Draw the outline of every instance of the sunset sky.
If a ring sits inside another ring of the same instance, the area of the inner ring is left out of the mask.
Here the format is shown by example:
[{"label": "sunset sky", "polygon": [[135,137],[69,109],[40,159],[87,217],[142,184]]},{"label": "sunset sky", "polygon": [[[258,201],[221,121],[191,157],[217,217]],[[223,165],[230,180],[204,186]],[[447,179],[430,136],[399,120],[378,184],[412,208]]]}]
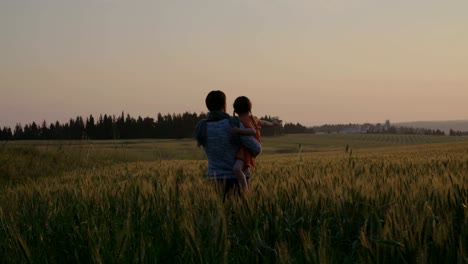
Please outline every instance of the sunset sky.
[{"label": "sunset sky", "polygon": [[392,121],[443,120],[468,119],[468,0],[407,0],[193,0],[0,0],[0,126],[13,126],[17,123],[64,121],[79,115],[120,114],[122,110],[134,116],[155,116],[159,113],[205,112],[204,98],[210,90],[222,90],[228,95],[228,111],[232,113],[232,103],[237,96],[246,95],[253,101],[253,114],[278,116],[286,121],[306,124],[384,122],[387,118]]}]

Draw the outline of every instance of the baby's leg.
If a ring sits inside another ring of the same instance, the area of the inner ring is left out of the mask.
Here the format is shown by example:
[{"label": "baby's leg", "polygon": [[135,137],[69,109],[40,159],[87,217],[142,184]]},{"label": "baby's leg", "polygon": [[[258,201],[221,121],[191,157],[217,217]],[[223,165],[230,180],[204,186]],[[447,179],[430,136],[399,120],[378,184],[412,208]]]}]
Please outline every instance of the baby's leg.
[{"label": "baby's leg", "polygon": [[248,187],[246,177],[243,171],[244,166],[244,162],[241,160],[236,160],[236,161],[233,168],[234,173],[238,180],[241,191],[242,192],[247,191]]},{"label": "baby's leg", "polygon": [[234,164],[233,169],[237,176],[238,173],[243,173],[244,162],[241,160],[237,159]]}]

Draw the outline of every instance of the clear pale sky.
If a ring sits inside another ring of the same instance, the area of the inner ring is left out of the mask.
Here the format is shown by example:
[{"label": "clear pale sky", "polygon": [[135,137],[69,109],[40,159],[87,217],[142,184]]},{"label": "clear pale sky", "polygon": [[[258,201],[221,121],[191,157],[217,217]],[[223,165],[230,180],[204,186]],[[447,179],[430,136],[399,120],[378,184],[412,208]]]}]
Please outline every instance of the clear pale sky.
[{"label": "clear pale sky", "polygon": [[220,89],[227,93],[229,113],[235,96],[246,95],[253,101],[253,114],[279,116],[284,120],[309,125],[332,123],[350,123],[397,121],[468,119],[468,0],[406,0],[229,0],[0,0],[0,126],[43,121],[67,121],[70,117],[128,112],[134,116],[155,116],[159,113],[205,112],[204,98],[209,91]]}]

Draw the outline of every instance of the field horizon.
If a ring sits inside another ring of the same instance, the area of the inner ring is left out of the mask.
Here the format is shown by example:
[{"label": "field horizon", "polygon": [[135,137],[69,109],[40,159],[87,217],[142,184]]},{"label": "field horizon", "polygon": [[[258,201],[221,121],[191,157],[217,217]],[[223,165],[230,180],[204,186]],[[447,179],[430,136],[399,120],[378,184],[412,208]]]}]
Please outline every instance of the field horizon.
[{"label": "field horizon", "polygon": [[416,128],[435,129],[439,129],[447,134],[448,134],[451,129],[457,131],[468,131],[468,119],[459,119],[457,120],[437,120],[419,121],[399,122],[395,122],[394,125],[399,126],[411,127]]}]

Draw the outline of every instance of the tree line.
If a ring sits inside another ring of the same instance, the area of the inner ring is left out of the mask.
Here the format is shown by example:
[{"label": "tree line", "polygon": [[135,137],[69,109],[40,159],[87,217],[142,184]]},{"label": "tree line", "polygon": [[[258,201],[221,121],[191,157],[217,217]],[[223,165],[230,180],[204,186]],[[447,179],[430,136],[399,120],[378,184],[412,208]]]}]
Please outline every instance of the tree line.
[{"label": "tree line", "polygon": [[[159,139],[176,139],[193,137],[196,126],[199,121],[207,117],[206,113],[198,113],[169,114],[163,115],[159,112],[156,118],[139,116],[135,118],[123,112],[119,116],[103,114],[96,118],[91,115],[85,118],[78,116],[65,123],[56,122],[48,124],[45,120],[39,124],[33,122],[25,125],[17,124],[13,129],[9,127],[0,128],[0,140],[74,140],[87,139],[98,140],[152,138]],[[299,123],[287,123],[280,127],[262,127],[262,136],[277,136],[285,134],[313,133],[356,133],[379,134],[410,134],[433,135],[446,135],[444,131],[437,129],[432,129],[405,127],[398,127],[388,124],[326,124],[321,126],[307,127]],[[450,130],[449,136],[467,136],[468,132]],[[283,123],[281,118],[264,115],[261,119]]]},{"label": "tree line", "polygon": [[[388,124],[379,124],[381,123],[373,124],[368,123],[362,124],[353,124],[335,124],[334,125],[328,124],[320,126],[313,127],[312,129],[318,133],[328,133],[359,134],[394,134],[417,135],[428,135],[443,136],[447,134],[444,131],[437,129],[416,128],[410,127],[396,126]],[[452,133],[449,134],[452,135]]]},{"label": "tree line", "polygon": [[451,136],[468,136],[468,131],[458,131],[458,130],[456,131],[452,129],[450,129],[449,134]]},{"label": "tree line", "polygon": [[[66,123],[57,122],[48,124],[45,120],[40,124],[33,122],[25,125],[17,124],[13,129],[9,127],[3,127],[0,131],[0,140],[76,140],[87,139],[98,140],[121,139],[153,138],[158,139],[174,139],[189,138],[193,137],[196,126],[199,121],[207,117],[206,113],[192,113],[186,112],[182,114],[169,114],[163,115],[159,113],[156,118],[139,116],[135,118],[123,112],[119,116],[103,114],[96,118],[92,115],[85,118],[79,116],[72,118]],[[262,136],[275,136],[288,133],[288,129],[277,127],[271,128],[269,127],[262,129]],[[260,119],[281,122],[281,120],[277,117],[265,116]]]}]

